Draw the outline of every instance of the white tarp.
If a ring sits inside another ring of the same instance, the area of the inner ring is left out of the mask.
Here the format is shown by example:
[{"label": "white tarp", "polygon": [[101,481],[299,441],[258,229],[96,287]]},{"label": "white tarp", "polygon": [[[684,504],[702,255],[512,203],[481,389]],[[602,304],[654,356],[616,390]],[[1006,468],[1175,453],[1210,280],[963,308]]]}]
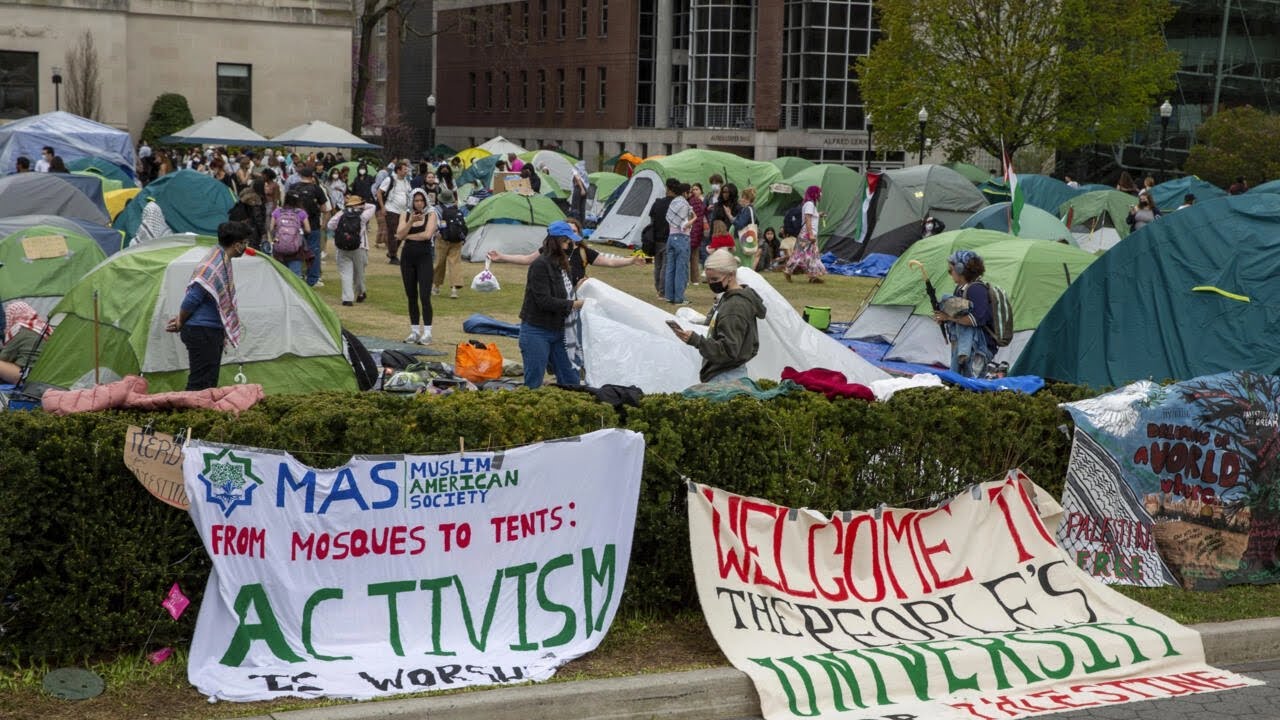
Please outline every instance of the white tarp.
[{"label": "white tarp", "polygon": [[608,632],[623,593],[628,568],[644,452],[642,434],[608,428],[585,435],[497,452],[420,456],[358,456],[328,471],[307,467],[286,453],[195,442],[186,446],[183,470],[191,515],[213,564],[190,651],[188,679],[205,696],[237,701],[273,700],[283,696],[361,698],[471,686],[546,680],[562,664],[596,648]]},{"label": "white tarp", "polygon": [[[588,279],[579,291],[579,296],[589,300],[581,312],[587,384],[597,387],[606,383],[637,386],[646,392],[678,392],[699,382],[700,355],[695,349],[680,342],[665,323],[675,316],[595,279]],[[748,375],[754,379],[778,380],[787,365],[801,371],[820,367],[844,373],[848,382],[867,385],[889,377],[840,343],[808,324],[762,276],[747,268],[738,269],[738,282],[758,292],[766,307],[766,318],[758,323],[760,352],[747,366]],[[706,327],[682,322],[683,327],[705,334]]]}]

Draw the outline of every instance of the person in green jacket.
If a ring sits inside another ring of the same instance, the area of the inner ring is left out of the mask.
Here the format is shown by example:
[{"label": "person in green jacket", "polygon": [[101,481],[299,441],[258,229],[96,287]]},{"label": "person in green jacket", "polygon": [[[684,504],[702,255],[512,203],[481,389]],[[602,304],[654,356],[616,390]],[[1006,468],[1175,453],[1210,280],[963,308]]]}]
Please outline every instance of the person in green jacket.
[{"label": "person in green jacket", "polygon": [[717,298],[708,316],[709,329],[705,336],[672,325],[673,331],[681,340],[697,349],[703,358],[699,379],[704,383],[721,383],[747,377],[746,365],[759,351],[758,320],[765,319],[766,309],[760,296],[751,288],[739,284],[737,278],[738,260],[732,252],[723,248],[715,251],[708,257],[705,267],[708,285]]}]

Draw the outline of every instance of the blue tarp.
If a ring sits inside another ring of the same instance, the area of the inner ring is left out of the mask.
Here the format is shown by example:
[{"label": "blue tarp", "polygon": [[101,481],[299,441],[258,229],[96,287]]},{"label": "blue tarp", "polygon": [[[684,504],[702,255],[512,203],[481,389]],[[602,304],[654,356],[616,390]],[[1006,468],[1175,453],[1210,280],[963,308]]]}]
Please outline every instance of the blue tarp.
[{"label": "blue tarp", "polygon": [[882,359],[891,346],[889,344],[846,339],[841,336],[848,325],[833,323],[828,332],[839,341],[873,364],[891,374],[908,375],[927,373],[939,376],[945,382],[974,392],[992,392],[1006,390],[1032,394],[1044,387],[1044,378],[1037,376],[1012,376],[995,379],[978,379],[968,378],[944,368],[926,365],[887,361]]},{"label": "blue tarp", "polygon": [[829,273],[844,276],[871,277],[884,277],[897,258],[894,256],[882,253],[871,253],[859,262],[849,262],[840,260],[834,253],[829,252],[822,255],[821,260]]},{"label": "blue tarp", "polygon": [[464,321],[463,326],[464,332],[470,334],[495,335],[509,337],[519,337],[519,325],[501,321],[479,313],[473,314]]},{"label": "blue tarp", "polygon": [[13,172],[18,156],[27,156],[34,163],[39,160],[43,146],[51,146],[55,154],[67,162],[83,157],[100,158],[118,167],[131,178],[136,177],[134,169],[136,158],[132,142],[128,133],[67,112],[52,112],[25,118],[0,126],[0,172]]}]

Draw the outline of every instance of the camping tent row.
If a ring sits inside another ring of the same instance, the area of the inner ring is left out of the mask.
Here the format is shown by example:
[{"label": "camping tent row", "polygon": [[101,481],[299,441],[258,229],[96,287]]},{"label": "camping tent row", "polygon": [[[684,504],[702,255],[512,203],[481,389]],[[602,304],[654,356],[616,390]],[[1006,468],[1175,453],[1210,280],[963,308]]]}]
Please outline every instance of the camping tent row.
[{"label": "camping tent row", "polygon": [[136,158],[131,138],[127,132],[66,112],[57,111],[23,118],[0,126],[0,172],[9,172],[15,167],[17,158],[23,156],[33,159],[40,158],[43,146],[52,147],[56,156],[60,156],[70,169],[82,169],[71,166],[76,161],[87,157],[108,163],[129,179],[134,179]]}]

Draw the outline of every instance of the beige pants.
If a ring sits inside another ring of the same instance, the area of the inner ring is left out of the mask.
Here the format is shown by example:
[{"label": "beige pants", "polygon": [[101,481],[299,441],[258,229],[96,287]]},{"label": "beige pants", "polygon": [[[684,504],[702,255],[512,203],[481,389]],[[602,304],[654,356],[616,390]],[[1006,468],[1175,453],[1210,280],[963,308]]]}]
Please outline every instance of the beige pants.
[{"label": "beige pants", "polygon": [[449,242],[438,237],[435,241],[435,257],[433,281],[433,285],[437,287],[444,287],[447,273],[448,286],[458,288],[463,286],[461,275],[461,248],[464,243],[456,242]]}]

